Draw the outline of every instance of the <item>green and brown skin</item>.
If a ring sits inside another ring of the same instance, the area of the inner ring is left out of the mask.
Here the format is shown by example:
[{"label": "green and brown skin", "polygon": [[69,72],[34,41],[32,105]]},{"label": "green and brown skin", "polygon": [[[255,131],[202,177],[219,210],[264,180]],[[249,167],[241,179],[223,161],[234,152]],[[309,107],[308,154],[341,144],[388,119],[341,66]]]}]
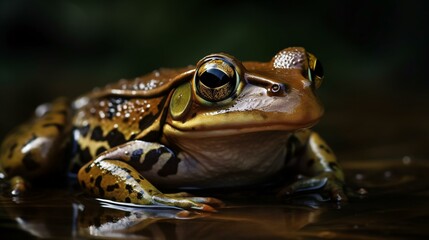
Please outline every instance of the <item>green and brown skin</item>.
[{"label": "green and brown skin", "polygon": [[[77,149],[69,167],[71,171],[78,172],[78,180],[83,189],[93,196],[120,202],[129,202],[139,204],[158,204],[198,210],[211,211],[222,204],[219,200],[207,197],[195,197],[183,192],[175,194],[164,194],[155,187],[186,188],[234,187],[265,182],[287,168],[298,169],[296,173],[308,176],[283,189],[278,195],[286,195],[305,190],[319,188],[330,193],[333,200],[345,200],[343,173],[331,149],[317,134],[308,129],[322,117],[323,109],[315,93],[323,78],[316,57],[302,48],[286,48],[275,55],[270,62],[241,62],[226,54],[209,55],[198,62],[196,66],[179,69],[161,69],[132,80],[123,80],[80,97],[72,102],[62,99],[38,108],[34,118],[14,131],[3,141],[0,151],[0,165],[3,178],[11,180],[13,193],[18,194],[25,189],[25,182],[55,174],[67,164],[63,156],[65,146],[76,143]],[[220,73],[223,80],[219,82],[214,81],[212,72]]]}]

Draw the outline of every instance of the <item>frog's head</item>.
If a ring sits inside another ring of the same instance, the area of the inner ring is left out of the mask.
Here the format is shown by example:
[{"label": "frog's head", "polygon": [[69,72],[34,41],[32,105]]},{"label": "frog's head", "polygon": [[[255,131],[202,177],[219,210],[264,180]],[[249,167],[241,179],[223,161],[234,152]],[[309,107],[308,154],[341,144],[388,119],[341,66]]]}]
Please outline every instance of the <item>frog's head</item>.
[{"label": "frog's head", "polygon": [[241,62],[229,55],[223,53],[210,55],[205,57],[197,63],[195,72],[191,81],[183,84],[174,90],[170,103],[167,124],[178,132],[183,133],[198,133],[203,136],[207,134],[216,135],[265,131],[292,131],[313,126],[319,120],[323,113],[323,108],[314,92],[320,85],[323,78],[323,71],[320,63],[313,54],[307,52],[302,48],[295,47],[285,49],[276,54],[270,62]]}]

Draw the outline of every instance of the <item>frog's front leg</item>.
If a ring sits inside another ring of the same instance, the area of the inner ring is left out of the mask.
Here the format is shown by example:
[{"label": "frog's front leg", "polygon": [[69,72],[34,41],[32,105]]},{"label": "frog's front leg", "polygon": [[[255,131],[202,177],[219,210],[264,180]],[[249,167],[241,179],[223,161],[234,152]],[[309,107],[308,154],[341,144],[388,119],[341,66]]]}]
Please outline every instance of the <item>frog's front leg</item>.
[{"label": "frog's front leg", "polygon": [[186,193],[164,194],[151,184],[137,169],[144,165],[144,161],[156,161],[159,157],[168,158],[176,158],[175,154],[168,148],[160,144],[135,140],[118,146],[100,154],[97,158],[88,163],[81,168],[78,174],[79,183],[90,195],[115,201],[147,205],[165,205],[188,209],[207,211],[215,211],[213,207],[219,206],[223,203],[215,198],[203,197],[194,197]]},{"label": "frog's front leg", "polygon": [[347,197],[344,192],[344,174],[336,159],[336,157],[333,152],[321,137],[316,133],[309,130],[304,130],[294,134],[293,137],[297,151],[301,153],[301,155],[297,156],[295,165],[299,168],[301,173],[307,176],[288,186],[281,191],[279,195],[288,195],[297,192],[318,189],[322,189],[331,194],[331,199],[336,201],[347,200]]}]

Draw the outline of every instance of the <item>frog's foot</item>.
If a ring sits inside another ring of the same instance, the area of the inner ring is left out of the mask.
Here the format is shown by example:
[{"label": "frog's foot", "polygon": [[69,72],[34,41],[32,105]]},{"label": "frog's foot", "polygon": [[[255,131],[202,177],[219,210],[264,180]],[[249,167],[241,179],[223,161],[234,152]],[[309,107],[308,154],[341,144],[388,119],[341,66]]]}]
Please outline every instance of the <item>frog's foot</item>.
[{"label": "frog's foot", "polygon": [[333,172],[325,172],[310,178],[305,178],[301,179],[294,183],[282,189],[278,194],[279,197],[285,196],[289,196],[296,193],[315,190],[321,190],[329,194],[331,200],[339,202],[342,201],[348,201],[348,197],[345,193],[344,181],[337,178]]},{"label": "frog's foot", "polygon": [[215,198],[209,197],[196,197],[184,192],[179,193],[169,194],[162,194],[162,193],[154,195],[152,198],[155,203],[182,208],[188,210],[196,210],[210,212],[216,212],[216,208],[223,206],[224,204],[223,202]]}]

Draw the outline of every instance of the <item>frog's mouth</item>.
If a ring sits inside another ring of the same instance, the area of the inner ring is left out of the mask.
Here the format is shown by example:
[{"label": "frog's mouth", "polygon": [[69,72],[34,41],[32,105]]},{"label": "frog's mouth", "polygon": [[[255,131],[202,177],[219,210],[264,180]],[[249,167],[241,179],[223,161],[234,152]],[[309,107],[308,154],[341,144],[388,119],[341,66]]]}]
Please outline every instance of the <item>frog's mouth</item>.
[{"label": "frog's mouth", "polygon": [[274,122],[270,123],[267,122],[258,124],[246,125],[235,126],[231,125],[227,126],[223,126],[222,128],[218,127],[199,129],[183,129],[175,127],[167,123],[164,127],[164,134],[184,137],[191,138],[196,138],[217,137],[238,135],[261,132],[284,132],[284,133],[297,131],[298,130],[312,127],[317,123],[319,119],[315,119],[308,122],[303,122],[299,124],[285,124],[284,122],[278,123]]},{"label": "frog's mouth", "polygon": [[323,108],[315,95],[311,94],[303,96],[302,91],[293,89],[285,96],[272,96],[268,97],[264,88],[246,88],[233,104],[227,107],[200,109],[193,117],[186,120],[173,120],[167,121],[167,126],[166,133],[185,135],[192,137],[223,136],[234,135],[246,133],[271,131],[290,132],[305,128],[309,128],[317,123],[323,114]]}]

